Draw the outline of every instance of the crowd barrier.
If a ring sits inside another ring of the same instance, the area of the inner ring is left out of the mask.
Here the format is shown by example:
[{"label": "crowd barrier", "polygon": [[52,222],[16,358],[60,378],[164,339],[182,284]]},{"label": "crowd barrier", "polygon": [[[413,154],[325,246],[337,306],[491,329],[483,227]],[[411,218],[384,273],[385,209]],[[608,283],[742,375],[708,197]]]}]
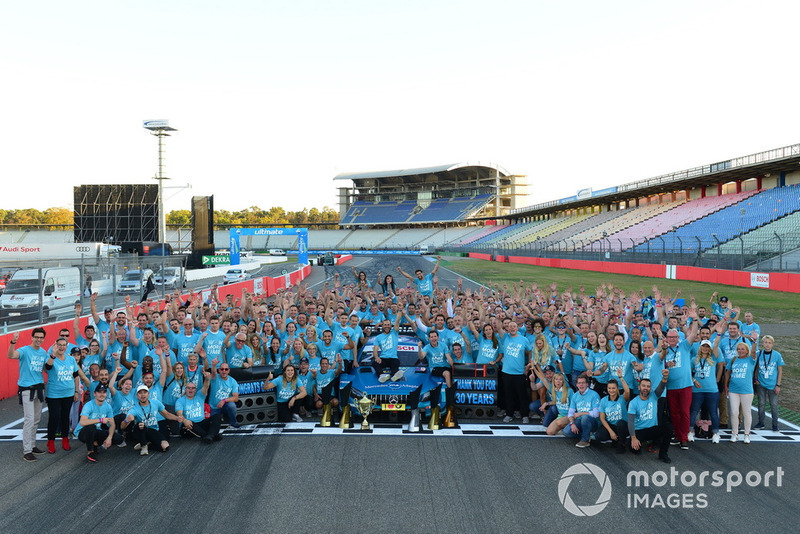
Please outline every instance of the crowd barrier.
[{"label": "crowd barrier", "polygon": [[[297,285],[311,273],[311,266],[307,265],[295,271],[278,277],[262,277],[217,287],[221,301],[229,294],[237,298],[241,297],[242,289],[246,289],[250,292],[267,296],[273,295],[280,289]],[[19,374],[19,366],[18,361],[7,358],[12,333],[0,334],[0,381],[0,400],[15,396],[17,392],[17,382]],[[46,330],[46,336],[43,347],[48,349],[55,341],[61,328],[68,328],[72,334],[73,320],[73,319],[40,325]],[[31,338],[31,330],[35,327],[30,327],[20,331],[17,347],[30,344]],[[79,319],[81,332],[89,321],[89,316],[84,316]],[[209,296],[211,290],[203,290],[202,294],[204,299]],[[164,301],[159,299],[158,304],[163,307]],[[187,297],[189,293],[184,293],[183,298]]]},{"label": "crowd barrier", "polygon": [[773,272],[764,273],[745,271],[738,271],[687,266],[614,262],[609,262],[516,256],[493,256],[489,254],[469,253],[469,258],[512,263],[618,274],[629,274],[639,276],[703,282],[741,287],[768,289],[787,292],[800,293],[800,274],[793,273]]}]

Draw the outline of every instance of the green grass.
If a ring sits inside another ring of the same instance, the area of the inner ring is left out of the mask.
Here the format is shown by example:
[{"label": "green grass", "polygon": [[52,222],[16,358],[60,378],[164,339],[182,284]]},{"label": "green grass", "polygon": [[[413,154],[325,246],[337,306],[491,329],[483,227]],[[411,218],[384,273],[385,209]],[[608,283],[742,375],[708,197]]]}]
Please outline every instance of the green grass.
[{"label": "green grass", "polygon": [[511,284],[523,280],[526,285],[536,282],[539,287],[548,286],[555,281],[560,292],[570,288],[577,292],[582,284],[588,294],[593,294],[602,283],[610,283],[628,293],[635,290],[643,290],[650,295],[652,286],[656,285],[663,294],[673,296],[680,288],[683,298],[689,299],[694,296],[698,304],[707,306],[710,313],[709,298],[714,291],[729,297],[734,306],[741,308],[742,312],[751,311],[754,315],[756,322],[762,325],[762,334],[770,334],[769,324],[789,324],[797,326],[797,335],[789,336],[784,335],[776,336],[775,347],[785,358],[783,385],[780,402],[784,418],[800,424],[800,341],[800,295],[763,289],[734,287],[702,282],[681,281],[635,276],[492,262],[481,260],[443,258],[442,266],[482,284]]},{"label": "green grass", "polygon": [[628,293],[634,290],[643,290],[650,296],[652,286],[657,285],[662,294],[674,296],[680,288],[683,298],[689,299],[693,295],[699,306],[703,305],[710,309],[709,300],[712,293],[717,290],[721,296],[727,296],[735,306],[741,308],[742,312],[751,311],[759,324],[787,323],[792,324],[800,324],[800,295],[763,289],[734,287],[710,283],[673,280],[635,276],[494,262],[470,259],[460,259],[450,262],[443,258],[442,265],[471,279],[484,284],[509,284],[523,280],[528,284],[535,282],[541,287],[556,282],[560,292],[570,287],[577,291],[583,284],[588,294],[593,294],[595,289],[604,283],[610,283]]}]

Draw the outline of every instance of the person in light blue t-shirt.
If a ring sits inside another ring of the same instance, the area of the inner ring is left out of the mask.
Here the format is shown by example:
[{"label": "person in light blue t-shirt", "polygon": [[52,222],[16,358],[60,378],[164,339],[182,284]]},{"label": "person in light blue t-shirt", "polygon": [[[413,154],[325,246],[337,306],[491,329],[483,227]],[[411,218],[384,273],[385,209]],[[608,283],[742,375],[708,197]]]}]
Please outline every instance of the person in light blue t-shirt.
[{"label": "person in light blue t-shirt", "polygon": [[564,428],[563,434],[569,438],[579,437],[580,439],[575,447],[584,448],[590,446],[590,434],[599,427],[599,419],[600,397],[594,390],[589,389],[588,379],[584,376],[578,378],[576,386],[578,390],[571,398],[568,415],[569,421],[569,425]]},{"label": "person in light blue t-shirt", "polygon": [[754,394],[753,389],[753,377],[756,365],[756,356],[755,345],[748,345],[741,341],[736,348],[737,356],[729,361],[726,366],[725,388],[728,395],[730,406],[730,421],[732,433],[730,441],[734,442],[738,441],[739,419],[739,411],[741,406],[744,426],[744,443],[750,444],[750,433],[752,421],[751,408]]},{"label": "person in light blue t-shirt", "polygon": [[[630,399],[631,391],[622,369],[617,369],[617,379],[610,379],[607,386],[607,396],[601,399],[599,412],[600,416],[600,425],[596,434],[597,441],[601,442],[611,440],[617,453],[624,453],[626,449],[627,427],[627,403]],[[623,390],[620,394],[620,384]]]},{"label": "person in light blue t-shirt", "polygon": [[432,296],[434,289],[434,278],[440,266],[441,256],[437,256],[437,262],[429,275],[424,275],[423,271],[420,269],[415,270],[415,277],[403,271],[401,267],[396,268],[399,273],[414,283],[419,294],[425,296]]},{"label": "person in light blue t-shirt", "polygon": [[[66,451],[70,450],[69,437],[69,417],[73,401],[77,403],[79,396],[79,368],[74,356],[66,354],[68,343],[66,339],[58,338],[51,353],[45,363],[44,367],[48,376],[47,391],[48,418],[47,433],[47,442],[48,452],[53,455],[56,451],[55,446],[56,431],[60,429],[62,437],[62,448]],[[76,346],[73,350],[81,351]]]},{"label": "person in light blue t-shirt", "polygon": [[774,350],[774,340],[773,336],[765,335],[761,341],[762,348],[757,355],[757,364],[758,368],[756,389],[759,401],[758,410],[758,422],[754,428],[758,429],[764,427],[766,405],[768,400],[771,408],[772,432],[778,432],[778,398],[781,386],[784,360],[780,352]]},{"label": "person in light blue t-shirt", "polygon": [[41,347],[47,333],[42,327],[32,329],[31,336],[31,345],[15,349],[19,336],[19,332],[14,333],[8,347],[7,358],[19,360],[18,397],[23,408],[24,418],[22,437],[23,441],[23,459],[30,462],[36,461],[34,454],[41,454],[45,453],[36,446],[36,431],[41,417],[44,388],[43,368],[48,356],[47,351]]},{"label": "person in light blue t-shirt", "polygon": [[665,463],[671,463],[668,453],[673,429],[668,417],[659,417],[658,400],[667,385],[670,369],[666,368],[661,371],[662,378],[655,391],[651,391],[651,382],[649,378],[643,378],[639,384],[640,394],[629,403],[627,408],[628,420],[628,431],[631,437],[631,449],[636,454],[640,453],[643,442],[650,440],[659,442],[659,459]]},{"label": "person in light blue t-shirt", "polygon": [[178,417],[166,410],[163,403],[159,400],[151,399],[149,393],[149,388],[141,384],[137,389],[136,395],[138,402],[132,407],[123,423],[124,428],[132,427],[131,433],[137,444],[133,450],[140,450],[140,455],[148,455],[150,444],[159,446],[162,452],[167,452],[169,448],[168,438],[169,434],[167,420],[178,421]]},{"label": "person in light blue t-shirt", "polygon": [[693,362],[692,373],[693,388],[692,393],[692,402],[690,411],[688,440],[691,442],[695,440],[694,424],[702,407],[706,408],[710,415],[712,431],[712,443],[719,443],[719,393],[718,384],[724,369],[724,359],[718,353],[719,336],[713,344],[707,339],[700,342]]}]

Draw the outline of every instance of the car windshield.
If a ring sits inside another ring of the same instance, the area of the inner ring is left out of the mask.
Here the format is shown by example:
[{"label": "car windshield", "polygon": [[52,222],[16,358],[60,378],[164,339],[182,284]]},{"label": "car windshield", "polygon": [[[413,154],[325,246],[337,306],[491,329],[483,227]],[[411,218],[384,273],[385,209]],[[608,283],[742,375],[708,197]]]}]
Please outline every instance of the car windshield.
[{"label": "car windshield", "polygon": [[12,279],[8,281],[4,294],[38,294],[41,283],[41,280],[35,279]]},{"label": "car windshield", "polygon": [[133,272],[129,272],[124,275],[123,280],[126,281],[140,281],[141,275],[141,273],[137,271]]},{"label": "car windshield", "polygon": [[229,270],[227,274],[231,275],[235,275],[240,274],[243,272],[240,270]]},{"label": "car windshield", "polygon": [[[402,335],[399,336],[398,353],[398,357],[400,361],[399,366],[408,367],[414,366],[418,359],[418,354],[417,337]],[[371,362],[373,354],[373,343],[374,337],[367,342],[362,351],[359,361],[360,363]]]}]

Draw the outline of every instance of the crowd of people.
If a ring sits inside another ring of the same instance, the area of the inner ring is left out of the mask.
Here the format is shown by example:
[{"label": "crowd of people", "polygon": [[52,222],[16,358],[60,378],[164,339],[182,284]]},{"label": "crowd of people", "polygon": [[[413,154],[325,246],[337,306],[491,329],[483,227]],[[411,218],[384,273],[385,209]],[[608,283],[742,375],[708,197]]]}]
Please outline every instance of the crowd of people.
[{"label": "crowd of people", "polygon": [[[29,462],[45,452],[37,447],[35,438],[43,401],[48,405],[47,453],[56,454],[56,439],[68,451],[72,437],[82,442],[92,463],[103,448],[131,445],[140,455],[169,450],[171,438],[181,436],[211,443],[222,439],[222,424],[238,427],[236,407],[240,391],[230,369],[273,365],[275,371],[267,376],[263,389],[275,389],[280,421],[297,421],[338,400],[330,393],[336,377],[358,366],[361,347],[375,334],[372,365],[381,382],[402,379],[397,357],[397,329],[402,324],[420,339],[419,361],[443,380],[448,407],[456,403],[451,368],[456,363],[498,366],[498,412],[504,423],[540,421],[547,433],[576,438],[578,448],[609,441],[619,453],[652,447],[666,463],[670,444],[686,449],[699,435],[695,428],[707,426],[712,443],[720,442],[720,428],[731,426],[731,441],[750,442],[752,428],[764,428],[769,404],[773,431],[778,431],[778,403],[784,362],[771,336],[762,336],[752,314],[732,305],[729,299],[714,292],[707,306],[691,297],[662,294],[657,287],[628,293],[607,283],[591,291],[523,283],[466,290],[459,279],[456,287],[439,287],[437,274],[440,257],[430,273],[396,271],[406,282],[378,271],[374,278],[353,269],[353,281],[346,282],[339,272],[316,293],[301,285],[267,297],[242,291],[241,297],[220,297],[215,285],[206,299],[195,293],[183,299],[178,291],[161,302],[134,303],[127,297],[125,310],[96,310],[97,293],[90,297],[91,322],[81,330],[82,307],[76,306],[73,331],[63,328],[55,341],[47,344],[45,329],[33,329],[29,346],[16,346],[20,334],[14,334],[7,357],[20,360],[19,399],[24,411],[23,458]],[[751,404],[758,394],[758,420],[752,425]]]}]

